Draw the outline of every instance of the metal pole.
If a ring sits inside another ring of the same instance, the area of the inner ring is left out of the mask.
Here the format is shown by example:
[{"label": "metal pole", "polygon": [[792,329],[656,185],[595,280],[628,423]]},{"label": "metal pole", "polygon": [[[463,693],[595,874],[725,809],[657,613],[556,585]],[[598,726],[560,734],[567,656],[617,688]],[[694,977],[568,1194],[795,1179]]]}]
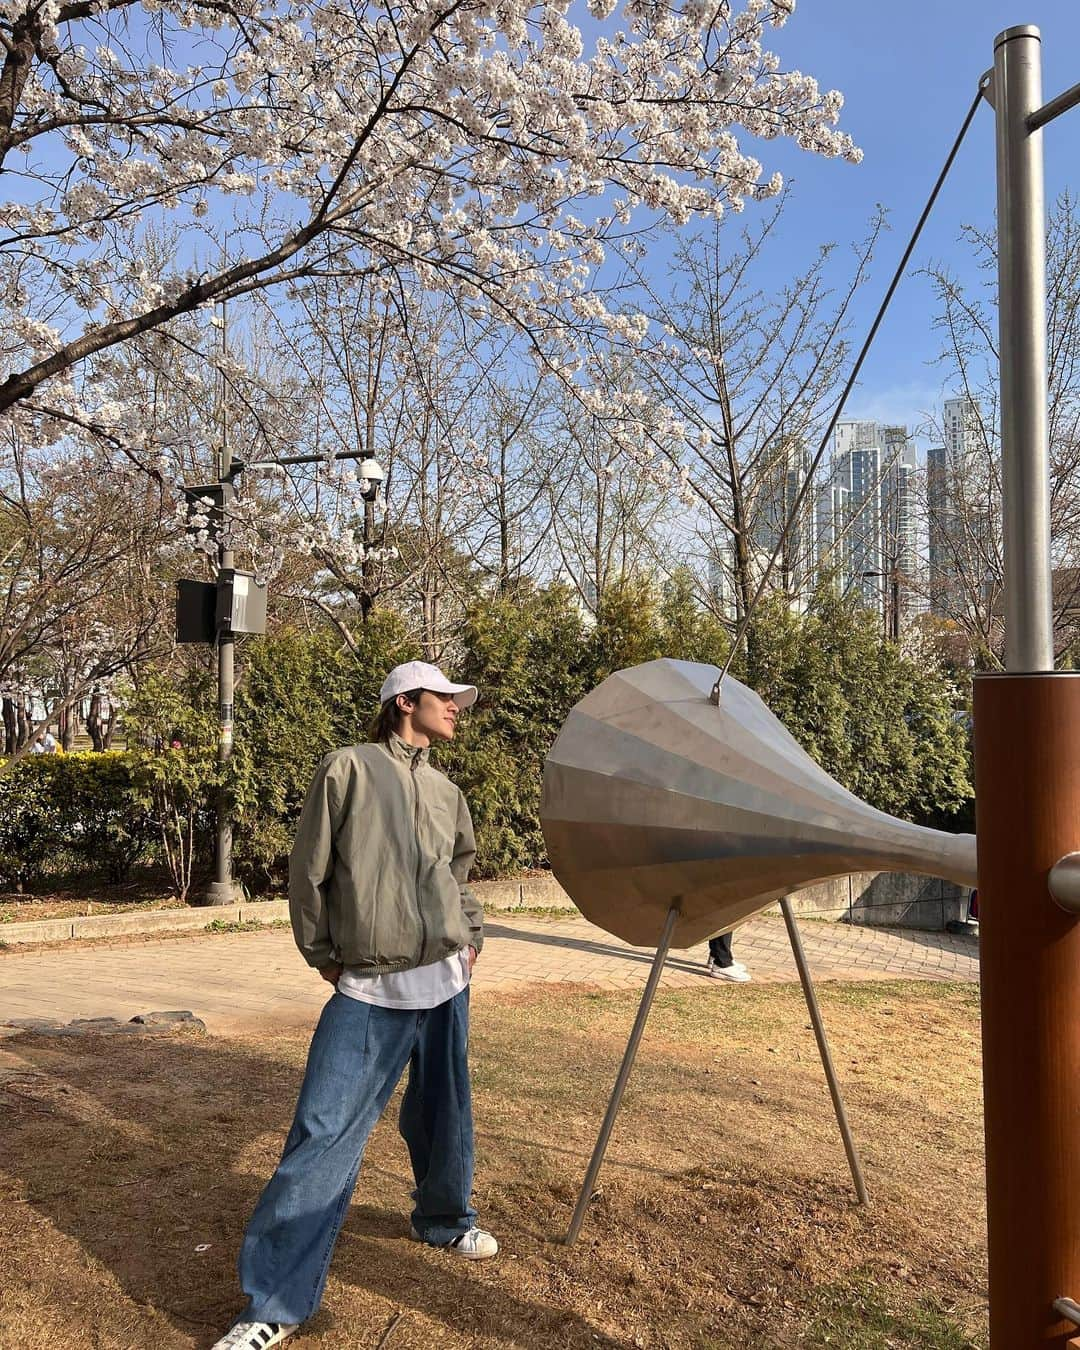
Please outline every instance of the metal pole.
[{"label": "metal pole", "polygon": [[836,1074],[808,963],[789,898],[784,896],[780,903],[821,1059],[859,1204],[866,1205],[869,1201],[858,1152],[851,1131],[840,1086]]},{"label": "metal pole", "polygon": [[[210,906],[231,905],[239,902],[242,897],[232,878],[232,825],[227,791],[219,786],[215,801],[216,822],[213,879],[199,898],[199,903]],[[227,626],[217,632],[218,717],[219,724],[218,763],[223,766],[230,760],[233,748],[234,678],[235,636]],[[232,461],[228,431],[226,374],[222,369],[220,392],[220,441],[217,458],[218,481],[222,486],[222,512],[219,527],[221,531],[218,553],[219,595],[222,575],[234,567],[234,552],[230,545],[228,509],[231,498],[231,479]],[[223,301],[221,308],[221,350],[223,361],[228,355],[227,308]]]},{"label": "metal pole", "polygon": [[1001,416],[1005,590],[1006,670],[1035,672],[1054,669],[1050,548],[1045,281],[1045,224],[1042,131],[1028,129],[1027,120],[1041,105],[1041,40],[1037,26],[1023,26],[1008,29],[996,37],[993,97],[996,115]]},{"label": "metal pole", "polygon": [[580,1232],[586,1208],[591,1198],[625,1089],[631,1073],[640,1041],[669,949],[679,910],[679,901],[675,900],[669,910],[634,1024],[601,1128],[564,1243],[569,1246],[575,1243]]},{"label": "metal pole", "polygon": [[[223,766],[231,759],[233,744],[234,664],[235,638],[231,631],[224,629],[218,633],[218,696],[219,730],[218,761]],[[210,904],[234,904],[238,898],[232,875],[232,825],[227,793],[224,788],[219,788],[215,805],[216,821],[215,869],[213,886],[209,888]],[[233,553],[232,549],[220,548],[219,553],[219,567],[224,570],[233,568]]]},{"label": "metal pole", "polygon": [[369,555],[374,546],[375,530],[375,507],[374,496],[365,492],[363,511],[363,542],[364,556],[361,566],[362,587],[361,598],[361,607],[362,617],[366,620],[373,606],[372,584],[374,576],[374,566]]}]

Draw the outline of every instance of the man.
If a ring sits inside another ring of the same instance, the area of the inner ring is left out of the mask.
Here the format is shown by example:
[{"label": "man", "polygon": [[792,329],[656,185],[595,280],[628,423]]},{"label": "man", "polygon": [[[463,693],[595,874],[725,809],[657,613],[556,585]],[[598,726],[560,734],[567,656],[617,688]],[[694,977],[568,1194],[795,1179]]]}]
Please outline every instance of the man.
[{"label": "man", "polygon": [[477,1226],[470,1203],[473,1169],[473,1131],[467,1057],[469,978],[482,944],[482,910],[466,884],[475,849],[471,817],[461,792],[428,762],[430,744],[453,739],[458,714],[476,701],[476,688],[452,683],[432,664],[413,662],[392,669],[380,691],[381,706],[368,743],[332,752],[322,760],[305,801],[290,861],[290,907],[294,936],[305,959],[335,988],[315,1031],[294,1120],[282,1158],[249,1223],[239,1258],[241,1284],[250,1301],[241,1318],[214,1350],[266,1350],[288,1338],[319,1306],[335,1242],[350,1201],[367,1138],[408,1064],[409,1079],[398,1124],[408,1146],[416,1184],[410,1236],[474,1261],[496,1255],[497,1241]]}]

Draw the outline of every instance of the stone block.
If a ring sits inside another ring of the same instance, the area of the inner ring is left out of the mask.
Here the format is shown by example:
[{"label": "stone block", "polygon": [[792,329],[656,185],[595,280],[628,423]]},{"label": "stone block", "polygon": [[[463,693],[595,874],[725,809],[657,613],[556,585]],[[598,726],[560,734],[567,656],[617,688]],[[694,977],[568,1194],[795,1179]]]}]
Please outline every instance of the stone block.
[{"label": "stone block", "polygon": [[181,1023],[190,1023],[196,1020],[193,1013],[189,1010],[178,1010],[176,1011],[154,1011],[134,1016],[130,1019],[131,1023],[147,1026],[154,1026],[175,1025]]},{"label": "stone block", "polygon": [[522,899],[521,903],[526,907],[541,908],[560,908],[578,912],[572,900],[553,876],[546,877],[526,877],[521,880]]},{"label": "stone block", "polygon": [[519,907],[522,903],[521,896],[521,883],[514,881],[482,881],[473,883],[472,888],[481,904],[487,907],[498,909],[511,909]]},{"label": "stone block", "polygon": [[240,908],[240,921],[270,923],[289,918],[289,903],[287,899],[253,902],[245,902]]},{"label": "stone block", "polygon": [[169,1034],[179,1029],[201,1033],[206,1032],[205,1024],[190,1011],[162,1011],[138,1015],[126,1022],[113,1017],[80,1018],[64,1024],[48,1018],[19,1019],[19,1030],[52,1037],[70,1038],[75,1037],[109,1035],[158,1035]]},{"label": "stone block", "polygon": [[69,1023],[45,1034],[63,1036],[101,1035],[106,1034],[134,1034],[140,1029],[129,1023],[123,1022],[113,1017],[96,1017],[98,1018],[74,1019]]}]

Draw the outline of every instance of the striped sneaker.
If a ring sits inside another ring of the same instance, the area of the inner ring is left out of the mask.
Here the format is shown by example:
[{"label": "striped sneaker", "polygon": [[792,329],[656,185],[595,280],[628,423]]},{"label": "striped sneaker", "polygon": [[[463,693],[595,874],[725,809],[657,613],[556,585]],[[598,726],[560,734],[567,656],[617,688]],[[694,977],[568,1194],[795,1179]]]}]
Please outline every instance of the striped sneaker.
[{"label": "striped sneaker", "polygon": [[272,1323],[253,1321],[243,1321],[236,1324],[213,1346],[211,1350],[267,1350],[280,1344],[299,1329],[297,1324]]}]

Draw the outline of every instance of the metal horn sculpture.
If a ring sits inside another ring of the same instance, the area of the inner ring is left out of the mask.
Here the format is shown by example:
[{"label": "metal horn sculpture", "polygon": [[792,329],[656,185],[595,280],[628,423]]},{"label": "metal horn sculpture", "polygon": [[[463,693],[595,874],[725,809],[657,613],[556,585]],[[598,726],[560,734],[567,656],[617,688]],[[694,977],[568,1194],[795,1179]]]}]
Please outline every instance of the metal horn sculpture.
[{"label": "metal horn sculpture", "polygon": [[975,836],[956,836],[912,825],[868,806],[826,774],[750,689],[729,677],[715,701],[715,667],[665,659],[615,673],[577,704],[570,713],[545,763],[541,818],[553,873],[584,915],[612,934],[636,946],[658,945],[652,969],[567,1239],[576,1240],[668,950],[691,945],[734,926],[780,900],[860,1202],[866,1193],[788,893],[814,882],[867,869],[907,871],[976,884]]}]

